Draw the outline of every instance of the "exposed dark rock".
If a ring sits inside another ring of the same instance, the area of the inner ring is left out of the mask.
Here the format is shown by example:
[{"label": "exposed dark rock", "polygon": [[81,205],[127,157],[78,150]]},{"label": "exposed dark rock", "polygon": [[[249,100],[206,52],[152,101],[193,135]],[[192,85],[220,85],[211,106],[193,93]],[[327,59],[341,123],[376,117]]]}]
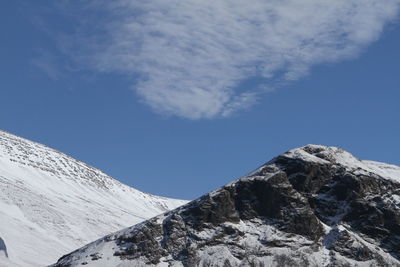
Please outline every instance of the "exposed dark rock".
[{"label": "exposed dark rock", "polygon": [[[180,262],[184,267],[203,266],[227,267],[252,266],[341,266],[350,266],[354,261],[375,266],[398,266],[400,258],[400,207],[396,201],[400,191],[400,183],[383,177],[376,173],[361,168],[342,164],[343,159],[338,158],[344,151],[337,149],[318,146],[307,146],[294,153],[286,153],[276,158],[248,176],[208,194],[178,209],[106,238],[97,242],[115,242],[115,256],[123,260],[136,260],[147,265],[154,266],[161,262]],[[65,266],[74,259],[72,255],[60,259],[56,266]],[[324,248],[330,254],[319,258],[318,253],[323,253]],[[323,224],[330,228],[329,232],[325,230]]]},{"label": "exposed dark rock", "polygon": [[142,224],[140,228],[137,229],[133,232],[127,235],[122,236],[116,239],[116,243],[120,249],[114,253],[114,256],[118,256],[123,259],[136,259],[142,257],[146,260],[145,264],[154,264],[158,263],[160,258],[165,254],[164,250],[161,248],[160,243],[155,239],[162,234],[161,226],[153,220],[149,220],[147,224]]},{"label": "exposed dark rock", "polygon": [[102,258],[100,254],[98,253],[94,253],[90,255],[92,261],[98,260]]},{"label": "exposed dark rock", "polygon": [[1,251],[3,252],[5,257],[8,257],[8,254],[6,245],[3,239],[0,237],[0,253]]},{"label": "exposed dark rock", "polygon": [[330,244],[329,248],[337,252],[341,255],[346,257],[352,259],[359,261],[366,261],[370,260],[380,255],[375,255],[373,251],[372,251],[366,246],[357,242],[354,238],[352,238],[348,231],[344,230],[342,231],[337,231],[336,234],[337,235],[335,241]]}]

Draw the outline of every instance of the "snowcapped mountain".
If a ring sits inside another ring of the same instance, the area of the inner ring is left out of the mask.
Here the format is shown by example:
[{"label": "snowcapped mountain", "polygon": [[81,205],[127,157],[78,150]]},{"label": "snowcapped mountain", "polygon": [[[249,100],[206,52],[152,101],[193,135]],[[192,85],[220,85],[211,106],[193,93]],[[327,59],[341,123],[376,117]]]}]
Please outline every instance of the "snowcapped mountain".
[{"label": "snowcapped mountain", "polygon": [[106,236],[71,253],[60,258],[54,267],[94,266],[142,267],[146,266],[169,267],[211,267],[323,266],[400,266],[400,167],[382,163],[358,160],[350,154],[338,148],[312,145],[292,150],[277,157],[248,175],[183,206],[136,225]]},{"label": "snowcapped mountain", "polygon": [[186,203],[186,201],[164,198],[142,192],[121,183],[97,169],[46,146],[0,131],[0,266],[43,266],[55,262],[60,256],[85,244],[117,230],[142,221]]}]

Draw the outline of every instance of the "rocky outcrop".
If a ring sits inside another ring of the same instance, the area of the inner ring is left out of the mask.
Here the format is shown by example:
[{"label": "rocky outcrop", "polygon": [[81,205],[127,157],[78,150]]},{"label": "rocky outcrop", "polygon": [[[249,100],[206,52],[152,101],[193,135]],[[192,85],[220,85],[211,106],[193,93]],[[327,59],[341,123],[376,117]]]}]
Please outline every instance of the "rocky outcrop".
[{"label": "rocky outcrop", "polygon": [[[400,266],[400,168],[392,165],[359,161],[348,153],[336,148],[311,145],[293,150],[275,158],[249,175],[208,194],[182,207],[132,227],[110,235],[61,258],[54,266],[78,266],[82,264],[93,266],[124,266],[182,266],[186,267],[201,266],[229,267],[238,266],[356,266]],[[95,259],[90,255],[97,255]]]},{"label": "rocky outcrop", "polygon": [[8,254],[6,245],[3,239],[0,236],[0,256],[1,254],[8,258]]}]

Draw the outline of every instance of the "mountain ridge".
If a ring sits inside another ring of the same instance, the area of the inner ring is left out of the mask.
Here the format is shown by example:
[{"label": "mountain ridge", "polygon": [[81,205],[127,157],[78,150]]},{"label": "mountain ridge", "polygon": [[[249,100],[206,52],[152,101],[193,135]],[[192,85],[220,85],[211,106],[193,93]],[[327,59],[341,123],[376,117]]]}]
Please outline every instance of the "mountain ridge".
[{"label": "mountain ridge", "polygon": [[121,183],[103,172],[87,164],[49,147],[14,135],[0,130],[0,237],[3,241],[5,248],[0,256],[0,264],[14,266],[42,266],[54,262],[60,255],[111,232],[151,217],[185,203],[187,201],[167,198],[145,193]]},{"label": "mountain ridge", "polygon": [[361,161],[342,149],[316,145],[308,145],[287,152],[276,157],[249,174],[176,209],[104,237],[60,258],[54,267],[95,266],[122,266],[140,267],[144,266],[177,267],[212,266],[216,267],[311,266],[400,266],[400,166],[369,161]]}]

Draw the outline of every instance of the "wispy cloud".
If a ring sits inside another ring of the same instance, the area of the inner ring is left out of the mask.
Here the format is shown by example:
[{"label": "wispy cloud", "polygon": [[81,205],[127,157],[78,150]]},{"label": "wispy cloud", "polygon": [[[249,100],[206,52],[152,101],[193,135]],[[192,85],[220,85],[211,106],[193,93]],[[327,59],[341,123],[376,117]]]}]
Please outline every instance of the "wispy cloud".
[{"label": "wispy cloud", "polygon": [[368,44],[378,39],[385,25],[396,17],[399,8],[400,0],[338,0],[334,1],[320,0],[176,0],[116,0],[114,1],[93,1],[83,12],[93,11],[97,18],[83,25],[76,37],[79,42],[74,45],[74,55],[89,67],[99,71],[123,73],[132,77],[137,77],[133,87],[144,102],[160,113],[170,114],[193,119],[226,116],[256,102],[263,90],[256,88],[245,88],[238,86],[248,79],[262,77],[268,88],[276,82],[294,81],[307,74],[312,66],[326,62],[334,62],[354,57]]},{"label": "wispy cloud", "polygon": [[57,80],[63,77],[63,73],[59,68],[55,58],[52,54],[44,50],[39,50],[36,57],[30,60],[31,64],[42,72],[51,79],[53,80]]}]

